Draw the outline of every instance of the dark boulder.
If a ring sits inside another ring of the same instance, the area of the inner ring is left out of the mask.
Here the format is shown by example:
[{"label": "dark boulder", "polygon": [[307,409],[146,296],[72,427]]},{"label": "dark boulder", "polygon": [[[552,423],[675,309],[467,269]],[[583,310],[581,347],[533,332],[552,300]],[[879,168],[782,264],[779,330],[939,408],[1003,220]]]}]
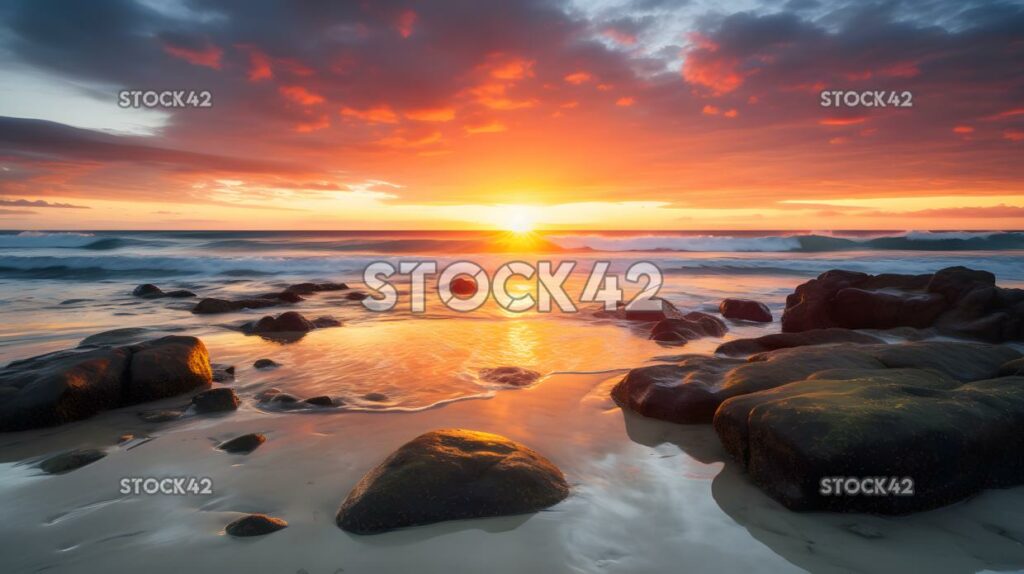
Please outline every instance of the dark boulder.
[{"label": "dark boulder", "polygon": [[678,363],[649,366],[633,369],[612,389],[611,396],[620,406],[648,417],[680,423],[710,423],[722,399],[717,396],[726,372],[746,362],[741,360],[691,355],[682,358]]},{"label": "dark boulder", "polygon": [[329,396],[323,395],[308,398],[303,400],[302,402],[310,405],[324,407],[331,407],[336,406],[336,401]]},{"label": "dark boulder", "polygon": [[654,297],[647,304],[630,308],[624,303],[618,303],[615,310],[609,311],[602,307],[593,312],[594,317],[643,322],[653,322],[675,318],[681,318],[685,315],[670,302],[665,299]]},{"label": "dark boulder", "polygon": [[722,320],[709,314],[698,312],[690,312],[678,318],[669,318],[660,320],[652,329],[650,338],[660,342],[674,344],[684,344],[689,341],[707,337],[721,337],[727,332],[728,328]]},{"label": "dark boulder", "polygon": [[389,398],[386,394],[378,392],[371,392],[363,395],[362,398],[367,401],[376,402],[384,402],[389,400]]},{"label": "dark boulder", "polygon": [[320,292],[347,290],[349,287],[344,283],[320,283],[306,282],[288,286],[284,292],[296,293],[300,295],[309,295]]},{"label": "dark boulder", "polygon": [[217,449],[234,454],[249,454],[264,443],[266,439],[265,435],[258,433],[249,433],[221,443],[217,447]]},{"label": "dark boulder", "polygon": [[329,316],[321,316],[323,317],[318,317],[313,320],[312,323],[317,329],[324,328],[340,327],[343,323],[339,320]]},{"label": "dark boulder", "polygon": [[720,303],[719,312],[724,318],[759,322],[772,322],[773,318],[769,308],[764,304],[754,300],[727,298]]},{"label": "dark boulder", "polygon": [[504,367],[488,368],[479,370],[480,378],[485,381],[502,385],[520,387],[527,386],[535,382],[541,377],[540,373],[532,370],[514,366],[502,366]]},{"label": "dark boulder", "polygon": [[266,316],[260,319],[250,326],[248,326],[248,331],[255,334],[298,333],[307,333],[315,329],[315,325],[299,313],[293,311],[289,311],[275,317],[271,316]]},{"label": "dark boulder", "polygon": [[284,302],[278,299],[264,298],[254,298],[234,300],[229,300],[217,298],[204,298],[198,302],[192,310],[193,314],[216,314],[240,311],[246,309],[254,309],[271,307],[279,305]]},{"label": "dark boulder", "polygon": [[355,301],[361,301],[369,297],[367,293],[355,291],[345,294],[345,299]]},{"label": "dark boulder", "polygon": [[49,474],[63,474],[77,469],[92,463],[105,457],[107,453],[98,449],[75,449],[44,459],[39,465],[40,469]]},{"label": "dark boulder", "polygon": [[752,354],[779,349],[815,345],[840,344],[877,344],[885,342],[874,336],[852,330],[837,328],[816,329],[795,333],[777,333],[749,339],[736,339],[722,344],[716,349],[716,353],[733,356]]},{"label": "dark boulder", "polygon": [[[856,374],[849,378],[807,380],[726,400],[715,415],[714,426],[725,447],[746,470],[753,482],[789,509],[899,514],[936,508],[961,500],[983,489],[1012,486],[1024,483],[1024,436],[1018,431],[1024,423],[1024,377],[1003,377],[964,384],[932,370],[894,369]],[[882,494],[838,494],[839,485],[828,482],[832,477],[883,478],[883,482],[848,483],[857,489],[865,484],[871,489],[897,487]]]},{"label": "dark boulder", "polygon": [[198,413],[202,413],[223,412],[237,410],[240,401],[233,389],[221,387],[204,391],[194,396],[191,403],[194,410]]},{"label": "dark boulder", "polygon": [[129,404],[151,401],[177,395],[199,388],[209,386],[212,380],[212,371],[207,350],[203,342],[194,337],[182,336],[169,336],[131,346],[130,378],[125,388]]},{"label": "dark boulder", "polygon": [[230,523],[225,527],[225,532],[231,536],[240,537],[246,537],[263,535],[278,531],[286,527],[288,523],[282,519],[261,514],[249,514]]},{"label": "dark boulder", "polygon": [[935,327],[940,333],[995,342],[1024,339],[1024,290],[999,288],[995,284],[995,278],[991,273],[960,267],[952,267],[927,275],[868,274],[833,270],[799,286],[787,299],[782,325],[783,332],[798,332],[831,327],[885,329],[900,327],[928,328]]},{"label": "dark boulder", "polygon": [[256,360],[253,364],[253,367],[260,370],[277,368],[281,366],[280,364],[270,359],[264,358]]},{"label": "dark boulder", "polygon": [[143,284],[138,286],[133,290],[132,295],[136,297],[145,298],[187,298],[196,297],[196,294],[187,290],[164,291],[159,287],[153,284]]},{"label": "dark boulder", "polygon": [[6,390],[0,394],[0,431],[10,431],[49,426],[87,418],[101,411],[167,397],[205,387],[211,383],[212,373],[206,348],[199,339],[193,337],[171,336],[131,346],[77,349],[57,352],[13,362],[0,371],[0,387]]},{"label": "dark boulder", "polygon": [[973,343],[933,341],[900,344],[827,345],[786,348],[754,355],[745,360],[733,358],[690,355],[681,357],[674,364],[656,365],[632,369],[611,391],[612,398],[621,406],[647,416],[679,423],[705,423],[710,421],[719,405],[727,399],[774,388],[809,378],[822,371],[908,369],[928,370],[961,382],[995,377],[1006,362],[1019,357],[1020,353],[1008,347]]},{"label": "dark boulder", "polygon": [[426,433],[405,444],[362,478],[340,506],[336,519],[339,528],[358,534],[375,534],[398,528],[435,523],[441,521],[529,513],[552,506],[568,496],[569,488],[561,471],[543,456],[524,446],[499,435],[459,429],[446,429]]}]

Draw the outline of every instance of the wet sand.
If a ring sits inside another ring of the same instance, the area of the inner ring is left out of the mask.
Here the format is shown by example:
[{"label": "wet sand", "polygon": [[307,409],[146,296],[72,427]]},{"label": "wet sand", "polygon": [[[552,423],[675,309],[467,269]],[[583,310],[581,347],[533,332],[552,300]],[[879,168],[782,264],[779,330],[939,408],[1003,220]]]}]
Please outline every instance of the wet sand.
[{"label": "wet sand", "polygon": [[[270,413],[257,410],[249,397],[238,412],[159,425],[140,423],[133,408],[110,412],[86,421],[46,430],[5,434],[0,441],[3,504],[0,508],[0,565],[5,572],[344,572],[536,572],[540,573],[772,572],[970,572],[1024,568],[1024,530],[1018,518],[1024,509],[1024,488],[992,491],[951,507],[906,517],[790,513],[756,489],[729,463],[710,427],[672,425],[621,412],[606,393],[622,372],[554,375],[530,389],[500,391],[491,399],[469,400],[413,413]],[[572,487],[571,497],[551,509],[530,515],[448,522],[372,536],[349,535],[334,524],[335,509],[360,477],[393,449],[422,432],[448,426],[500,433],[540,451],[563,469]],[[119,478],[132,476],[205,476],[213,479],[212,496],[119,495]],[[29,464],[36,456],[74,446],[109,448],[108,457],[66,475],[46,476]],[[266,536],[238,540],[222,533],[225,525],[245,512],[261,512],[287,519],[290,527]],[[250,455],[231,455],[213,449],[216,443],[247,432],[263,432],[269,440]],[[122,433],[153,437],[147,442],[113,446]]]}]

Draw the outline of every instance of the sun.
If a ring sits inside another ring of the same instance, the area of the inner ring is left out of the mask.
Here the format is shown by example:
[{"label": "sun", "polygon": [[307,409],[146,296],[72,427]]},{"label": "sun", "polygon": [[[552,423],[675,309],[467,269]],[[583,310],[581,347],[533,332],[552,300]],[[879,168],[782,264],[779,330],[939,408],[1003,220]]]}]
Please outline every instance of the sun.
[{"label": "sun", "polygon": [[535,228],[533,220],[530,213],[525,207],[516,206],[509,209],[504,222],[504,227],[506,230],[516,234],[527,234],[532,232]]}]

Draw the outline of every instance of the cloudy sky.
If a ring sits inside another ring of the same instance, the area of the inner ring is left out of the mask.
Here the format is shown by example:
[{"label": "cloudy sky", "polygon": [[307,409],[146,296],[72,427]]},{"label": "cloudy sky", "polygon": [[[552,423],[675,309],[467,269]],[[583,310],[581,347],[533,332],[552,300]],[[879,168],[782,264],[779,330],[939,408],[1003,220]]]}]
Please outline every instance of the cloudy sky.
[{"label": "cloudy sky", "polygon": [[[504,227],[510,218],[547,228],[690,229],[1024,229],[1024,6],[1021,2],[945,0],[871,2],[839,0],[573,0],[291,1],[237,0],[25,0],[0,3],[0,229],[215,228],[302,229]],[[125,109],[117,105],[120,90],[208,90],[210,108]],[[821,90],[880,90],[912,93],[913,108],[821,107]]]}]

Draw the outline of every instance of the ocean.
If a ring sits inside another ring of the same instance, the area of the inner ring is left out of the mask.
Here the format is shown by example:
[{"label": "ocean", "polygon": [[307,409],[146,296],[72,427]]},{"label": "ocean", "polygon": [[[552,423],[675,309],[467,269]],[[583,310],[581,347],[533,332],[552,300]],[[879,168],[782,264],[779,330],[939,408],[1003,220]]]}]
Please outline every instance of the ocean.
[{"label": "ocean", "polygon": [[[397,281],[401,301],[394,311],[376,314],[338,292],[313,295],[295,305],[216,315],[192,315],[193,299],[139,299],[130,294],[137,284],[154,283],[165,289],[188,289],[203,297],[238,297],[270,292],[301,281],[343,281],[360,290],[362,270],[370,262],[436,260],[440,268],[454,261],[471,260],[490,270],[507,261],[576,261],[567,291],[578,294],[595,261],[609,261],[611,273],[621,273],[636,260],[651,261],[661,269],[665,279],[660,294],[681,309],[715,312],[723,297],[751,298],[767,303],[777,321],[768,325],[733,323],[726,340],[776,332],[786,297],[799,284],[835,267],[872,273],[927,273],[958,264],[992,271],[1002,286],[1024,286],[1024,232],[848,232],[844,233],[740,232],[549,232],[520,235],[498,232],[370,232],[140,231],[64,232],[10,231],[0,233],[0,304],[5,320],[0,327],[0,363],[78,345],[85,337],[114,329],[130,329],[129,340],[181,332],[203,338],[215,362],[245,366],[244,387],[254,392],[273,387],[302,396],[326,394],[344,399],[348,410],[419,410],[458,400],[489,398],[503,389],[480,379],[480,370],[509,364],[536,370],[544,374],[608,372],[637,366],[682,350],[648,341],[644,329],[593,316],[593,306],[580,305],[580,313],[512,313],[491,304],[471,313],[452,312],[429,294],[426,313],[411,313],[407,305],[408,285]],[[318,330],[290,345],[245,335],[238,330],[242,322],[294,309],[309,317],[331,316],[344,322],[340,328]],[[247,368],[255,359],[269,357],[287,367],[267,373]],[[684,352],[711,353],[722,340],[710,339],[688,343]],[[375,393],[388,397],[382,401],[362,398]]]}]

